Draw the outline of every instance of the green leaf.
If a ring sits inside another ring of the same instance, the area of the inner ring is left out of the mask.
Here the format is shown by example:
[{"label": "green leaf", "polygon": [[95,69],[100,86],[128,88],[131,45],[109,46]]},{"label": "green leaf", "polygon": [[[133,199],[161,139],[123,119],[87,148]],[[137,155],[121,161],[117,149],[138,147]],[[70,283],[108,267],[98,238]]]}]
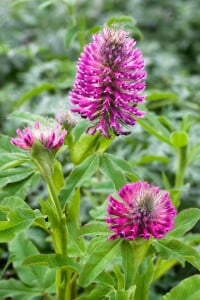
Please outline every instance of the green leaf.
[{"label": "green leaf", "polygon": [[12,196],[4,198],[1,202],[2,205],[7,206],[12,210],[16,209],[17,208],[25,208],[30,209],[30,208],[26,202],[22,198],[14,196]]},{"label": "green leaf", "polygon": [[169,158],[165,156],[153,155],[143,155],[140,160],[139,163],[140,164],[145,164],[153,162],[157,162],[155,161],[167,164],[169,163]]},{"label": "green leaf", "polygon": [[76,37],[77,37],[79,28],[78,27],[76,23],[76,25],[72,24],[74,25],[69,26],[67,29],[65,37],[65,42],[66,50],[69,51],[67,50],[71,47],[72,43]]},{"label": "green leaf", "polygon": [[10,139],[10,137],[5,135],[1,135],[0,133],[0,153],[7,153],[5,154],[13,152],[14,153],[23,153],[24,155],[24,151],[17,147],[11,144]]},{"label": "green leaf", "polygon": [[178,95],[174,93],[170,92],[165,92],[157,90],[153,91],[150,91],[150,92],[146,98],[147,101],[158,101],[166,99],[170,99],[173,102],[177,102],[178,100]]},{"label": "green leaf", "polygon": [[51,5],[55,4],[55,0],[49,0],[45,1],[41,4],[39,5],[39,9],[42,10],[46,8]]},{"label": "green leaf", "polygon": [[87,246],[87,256],[89,256],[95,251],[95,247],[97,249],[99,244],[102,242],[102,237],[100,236],[96,236],[92,238]]},{"label": "green leaf", "polygon": [[161,258],[157,258],[159,259],[156,261],[154,274],[153,279],[153,281],[156,281],[157,280],[163,275],[177,263],[177,260],[175,259],[169,259],[165,260]]},{"label": "green leaf", "polygon": [[180,237],[193,228],[196,223],[200,220],[200,209],[196,208],[190,208],[182,211],[176,216],[175,221],[175,225],[173,230],[166,235],[166,238],[175,238]]},{"label": "green leaf", "polygon": [[74,164],[79,164],[90,155],[93,153],[95,149],[99,138],[99,134],[91,135],[87,134],[83,134],[80,138],[73,146],[71,152],[71,159]]},{"label": "green leaf", "polygon": [[80,198],[81,200],[80,194],[80,190],[78,187],[75,191],[70,205],[67,209],[68,220],[71,221],[75,221],[78,226],[80,225],[80,219],[79,221],[80,215]]},{"label": "green leaf", "polygon": [[126,290],[130,288],[131,287],[133,283],[134,277],[135,261],[133,248],[129,242],[125,240],[123,240],[121,244],[121,245],[122,265],[124,273],[124,287]]},{"label": "green leaf", "polygon": [[110,230],[108,228],[105,224],[105,222],[100,222],[96,221],[87,224],[82,227],[81,228],[79,231],[79,236],[87,235],[91,236],[92,235],[104,235],[108,236],[109,233],[110,235]]},{"label": "green leaf", "polygon": [[89,124],[87,120],[81,120],[81,121],[77,123],[75,127],[74,127],[72,131],[74,139],[74,141],[76,144],[85,133],[86,128],[90,125]]},{"label": "green leaf", "polygon": [[193,248],[180,241],[176,240],[162,240],[160,241],[155,241],[154,240],[153,245],[158,253],[165,259],[177,259],[182,265],[186,261],[193,265],[193,266],[199,270],[200,270],[200,254]]},{"label": "green leaf", "polygon": [[24,283],[31,286],[37,287],[38,289],[45,288],[46,284],[45,282],[44,284],[44,274],[45,274],[49,271],[47,266],[43,266],[33,265],[29,266],[23,265],[24,260],[29,256],[38,255],[39,253],[38,249],[37,249],[31,241],[27,239],[25,235],[23,233],[19,233],[21,234],[16,235],[15,239],[9,243],[9,250],[11,254],[15,256],[15,259],[13,263],[14,265],[15,270],[16,270],[19,277],[22,281]]},{"label": "green leaf", "polygon": [[0,279],[4,278],[3,277],[3,276],[10,265],[13,261],[14,261],[15,257],[14,255],[9,255],[9,256],[6,263],[3,268],[0,272]]},{"label": "green leaf", "polygon": [[109,272],[104,272],[104,271],[95,279],[95,283],[96,282],[99,284],[105,285],[110,287],[114,287],[115,283],[115,282],[112,276]]},{"label": "green leaf", "polygon": [[68,218],[67,219],[67,225],[69,238],[68,239],[68,254],[74,257],[75,256],[82,256],[84,253],[85,247],[85,243],[83,238],[79,236],[80,222],[80,189],[78,188],[73,195],[71,203],[67,211]]},{"label": "green leaf", "polygon": [[96,206],[89,212],[93,219],[97,220],[101,220],[105,222],[106,213],[107,201],[105,201],[100,205]]},{"label": "green leaf", "polygon": [[174,147],[178,148],[186,146],[188,143],[188,136],[186,132],[184,131],[175,131],[177,132],[173,132],[170,137],[171,142]]},{"label": "green leaf", "polygon": [[13,169],[9,169],[5,171],[1,171],[0,174],[0,188],[6,186],[7,184],[20,181],[26,178],[32,174],[33,174],[33,169],[31,169],[24,167],[20,167]]},{"label": "green leaf", "polygon": [[190,147],[188,157],[188,163],[196,162],[200,161],[200,143],[199,143],[195,144],[196,145]]},{"label": "green leaf", "polygon": [[127,182],[126,178],[124,174],[115,162],[110,159],[111,158],[103,154],[100,158],[100,169],[102,173],[107,175],[108,179],[110,179],[112,182],[116,190],[117,190],[127,183]]},{"label": "green leaf", "polygon": [[8,197],[14,195],[21,198],[25,198],[29,192],[31,187],[35,186],[39,182],[40,178],[41,178],[39,174],[35,173],[37,174],[33,174],[20,181],[7,184],[3,189],[3,190],[0,194],[0,200],[6,197]]},{"label": "green leaf", "polygon": [[129,300],[130,298],[129,299],[129,295],[128,291],[120,290],[116,291],[115,292],[115,300]]},{"label": "green leaf", "polygon": [[66,257],[60,254],[36,254],[38,255],[33,255],[28,257],[23,261],[23,265],[46,266],[47,266],[50,268],[57,268],[64,267],[73,271],[78,272],[80,271],[80,267],[78,263],[76,261],[69,257]]},{"label": "green leaf", "polygon": [[82,256],[84,255],[85,247],[84,239],[83,238],[79,236],[79,226],[75,220],[71,221],[67,219],[67,225],[69,238],[68,236],[68,252],[69,256],[75,257],[78,256]]},{"label": "green leaf", "polygon": [[42,92],[55,89],[55,86],[49,83],[49,82],[45,82],[35,87],[28,91],[18,99],[15,103],[14,107],[15,109],[20,107],[28,101],[35,96],[40,95]]},{"label": "green leaf", "polygon": [[148,296],[150,288],[151,283],[153,278],[154,268],[152,260],[152,256],[149,256],[144,259],[140,267],[139,272],[137,272],[136,281],[136,289],[134,297],[134,300],[148,300],[149,298]]},{"label": "green leaf", "polygon": [[166,129],[155,115],[155,114],[148,112],[148,114],[142,119],[138,119],[137,122],[148,132],[159,139],[160,140],[170,145],[171,145],[170,136],[170,132]]},{"label": "green leaf", "polygon": [[178,95],[172,92],[168,91],[164,92],[159,90],[153,90],[155,91],[150,91],[146,98],[147,102],[147,107],[151,110],[162,107],[165,107],[169,105],[178,103],[179,98]]},{"label": "green leaf", "polygon": [[115,291],[114,299],[117,300],[131,300],[135,299],[134,297],[136,288],[135,284],[134,286],[131,286],[130,289],[125,291],[126,290],[119,290]]},{"label": "green leaf", "polygon": [[98,275],[106,268],[117,255],[119,251],[119,247],[120,241],[118,240],[113,241],[103,240],[96,246],[94,250],[88,258],[86,263],[83,268],[80,275],[80,283],[83,287],[88,285],[95,280]]},{"label": "green leaf", "polygon": [[41,199],[40,198],[39,203],[41,207],[42,214],[45,216],[45,215],[48,216],[49,222],[50,220],[51,226],[53,226],[55,229],[58,225],[59,227],[59,222],[57,218],[57,215],[55,213],[54,207],[52,207],[52,205],[48,202],[50,201],[45,201]]},{"label": "green leaf", "polygon": [[0,242],[4,243],[9,241],[13,239],[16,233],[20,231],[28,229],[30,225],[31,225],[35,218],[35,214],[34,213],[31,209],[23,208],[19,208],[12,211],[7,215],[8,220],[6,221],[1,221],[0,224]]},{"label": "green leaf", "polygon": [[64,185],[64,179],[63,175],[62,166],[60,162],[58,160],[54,159],[54,171],[52,177],[52,179],[53,181],[57,192],[59,193],[61,189]]},{"label": "green leaf", "polygon": [[41,123],[46,123],[47,121],[48,120],[44,117],[43,117],[40,115],[33,114],[29,112],[19,111],[15,111],[10,114],[9,114],[8,118],[11,119],[16,119],[26,123],[32,123],[38,121],[43,122]]},{"label": "green leaf", "polygon": [[17,153],[2,153],[0,156],[0,170],[6,170],[10,168],[13,168],[19,166],[25,162],[31,159],[30,158],[26,153],[20,153],[15,152]]},{"label": "green leaf", "polygon": [[104,153],[104,157],[106,157],[115,163],[118,167],[119,168],[124,172],[128,174],[134,174],[138,179],[138,177],[135,172],[135,171],[129,163],[123,159],[120,158],[112,154],[108,153]]},{"label": "green leaf", "polygon": [[75,167],[69,176],[59,196],[59,197],[63,207],[64,206],[68,203],[69,204],[74,191],[76,187],[79,187],[82,183],[83,182],[88,179],[94,174],[98,167],[99,163],[99,156],[94,154],[90,156],[84,161],[79,166]]},{"label": "green leaf", "polygon": [[136,23],[135,19],[133,17],[129,16],[122,15],[122,16],[108,18],[110,19],[107,22],[108,26],[110,26],[117,23],[131,23],[135,25]]},{"label": "green leaf", "polygon": [[0,221],[6,221],[7,219],[7,215],[10,210],[8,209],[10,208],[0,205]]},{"label": "green leaf", "polygon": [[162,300],[195,300],[199,299],[200,291],[199,286],[200,288],[200,275],[194,275],[182,281],[168,293],[162,297]]},{"label": "green leaf", "polygon": [[41,295],[43,292],[43,290],[41,290],[37,287],[33,288],[30,286],[28,286],[23,283],[22,282],[15,279],[11,279],[7,280],[1,280],[0,283],[0,297],[1,299],[5,299],[8,297],[12,297],[12,299],[19,300],[29,300],[33,299],[34,296]]},{"label": "green leaf", "polygon": [[106,299],[105,297],[110,291],[110,287],[104,286],[99,286],[97,287],[91,291],[91,292],[84,295],[82,295],[76,298],[76,300],[99,300]]},{"label": "green leaf", "polygon": [[138,239],[140,240],[135,240],[132,244],[134,251],[133,249],[135,260],[135,272],[136,272],[142,262],[147,254],[149,250],[149,248],[152,242],[152,240],[148,240]]}]

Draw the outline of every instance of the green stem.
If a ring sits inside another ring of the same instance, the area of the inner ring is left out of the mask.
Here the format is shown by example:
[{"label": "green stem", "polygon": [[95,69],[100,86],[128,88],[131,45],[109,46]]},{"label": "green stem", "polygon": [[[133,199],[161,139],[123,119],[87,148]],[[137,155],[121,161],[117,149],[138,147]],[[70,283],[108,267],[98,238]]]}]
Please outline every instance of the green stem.
[{"label": "green stem", "polygon": [[54,184],[52,180],[52,178],[47,178],[49,179],[46,179],[48,185],[50,197],[52,202],[53,202],[56,208],[56,212],[58,216],[59,220],[61,220],[62,219],[64,215],[61,208],[59,200],[57,194]]},{"label": "green stem", "polygon": [[[67,255],[67,236],[66,217],[62,211],[59,200],[58,198],[56,189],[52,180],[52,178],[46,178],[46,181],[48,185],[49,193],[51,201],[51,202],[54,206],[57,217],[57,224],[51,224],[51,229],[52,235],[55,251],[57,254],[61,254],[65,256]],[[70,279],[70,275],[65,268],[58,268],[56,272],[56,282],[57,296],[57,300],[70,300],[71,298],[70,292],[68,289],[68,283]]]},{"label": "green stem", "polygon": [[[56,254],[60,254],[66,257],[67,255],[67,238],[68,240],[67,232],[67,228],[66,217],[62,210],[55,185],[53,180],[54,164],[54,159],[53,154],[46,149],[38,143],[35,143],[32,149],[32,158],[38,169],[38,170],[43,177],[47,184],[49,193],[49,201],[52,208],[49,216],[50,228],[54,246],[55,252]],[[71,272],[65,268],[61,267],[56,270],[56,286],[57,300],[71,300],[71,292],[68,287],[70,280],[71,276]]]},{"label": "green stem", "polygon": [[[184,182],[185,173],[187,165],[187,146],[183,146],[185,147],[180,147],[178,150],[178,161],[176,174],[175,181],[175,188],[177,189],[179,189],[183,186]],[[181,192],[179,192],[176,198],[176,202],[175,205],[179,206],[180,200]]]}]

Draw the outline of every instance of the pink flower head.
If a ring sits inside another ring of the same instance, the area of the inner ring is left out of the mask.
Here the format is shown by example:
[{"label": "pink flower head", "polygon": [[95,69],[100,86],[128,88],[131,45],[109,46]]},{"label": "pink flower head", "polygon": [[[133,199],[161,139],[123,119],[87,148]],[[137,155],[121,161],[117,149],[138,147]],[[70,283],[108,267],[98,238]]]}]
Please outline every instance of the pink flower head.
[{"label": "pink flower head", "polygon": [[168,232],[174,227],[174,218],[176,214],[176,211],[170,200],[168,192],[160,190],[160,187],[152,186],[146,182],[142,182],[138,182],[124,185],[117,194],[120,198],[119,202],[111,196],[109,198],[109,204],[107,210],[108,216],[106,220],[108,226],[114,233],[110,238],[111,240],[120,237],[129,240],[133,240],[137,237],[141,237],[145,239],[148,239],[152,236],[158,239],[163,238],[167,232]]},{"label": "pink flower head", "polygon": [[70,94],[70,100],[73,105],[72,112],[77,112],[84,118],[88,119],[94,123],[88,130],[88,134],[93,134],[100,130],[104,136],[109,137],[112,132],[117,135],[130,133],[123,131],[123,126],[135,125],[137,119],[145,114],[137,108],[138,103],[143,103],[144,97],[139,94],[145,89],[145,83],[146,73],[144,70],[144,60],[141,53],[135,46],[135,42],[132,38],[128,38],[126,32],[120,29],[108,28],[104,28],[103,31],[93,36],[93,42],[85,46],[84,51],[79,58],[78,69],[74,86]]},{"label": "pink flower head", "polygon": [[67,133],[67,131],[66,130],[62,130],[61,125],[57,123],[48,124],[48,126],[44,125],[37,121],[32,127],[28,127],[22,130],[21,131],[18,127],[17,131],[16,129],[17,137],[11,139],[11,143],[15,145],[20,148],[27,150],[30,150],[33,145],[36,141],[40,142],[45,148],[53,150],[58,148],[61,147],[64,142],[64,139]]}]

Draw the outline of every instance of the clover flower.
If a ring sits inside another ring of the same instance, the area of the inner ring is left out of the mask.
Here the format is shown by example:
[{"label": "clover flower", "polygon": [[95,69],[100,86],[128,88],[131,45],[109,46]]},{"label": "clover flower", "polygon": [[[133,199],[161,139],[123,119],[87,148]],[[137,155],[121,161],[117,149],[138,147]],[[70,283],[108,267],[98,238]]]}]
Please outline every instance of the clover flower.
[{"label": "clover flower", "polygon": [[117,135],[130,133],[123,130],[123,126],[135,125],[137,118],[143,117],[144,113],[139,110],[137,105],[144,102],[144,97],[139,94],[145,89],[145,83],[146,73],[144,70],[144,60],[140,51],[136,48],[134,39],[127,37],[127,33],[120,29],[108,28],[104,28],[103,31],[93,36],[93,42],[85,46],[84,50],[79,59],[78,65],[78,69],[73,89],[70,94],[70,100],[73,105],[72,112],[78,113],[83,117],[93,122],[93,124],[88,130],[89,135],[100,131],[104,136],[108,137],[113,133]]},{"label": "clover flower", "polygon": [[12,144],[17,146],[18,147],[26,150],[30,150],[35,142],[39,142],[46,148],[52,150],[56,149],[60,147],[61,147],[64,142],[64,139],[67,133],[67,131],[62,129],[61,125],[57,123],[49,123],[48,125],[44,125],[38,121],[37,120],[32,127],[28,127],[22,130],[18,129],[16,130],[17,136],[16,138],[11,138],[11,142]]},{"label": "clover flower", "polygon": [[163,238],[167,232],[168,232],[174,227],[174,218],[176,214],[176,211],[170,200],[168,192],[160,190],[160,187],[152,186],[146,182],[138,182],[124,185],[119,191],[118,194],[120,200],[116,199],[111,196],[109,198],[109,204],[107,210],[108,215],[106,221],[110,230],[115,233],[108,239],[112,240],[119,237],[129,240],[133,240],[137,237],[148,239],[152,236],[158,239]]}]

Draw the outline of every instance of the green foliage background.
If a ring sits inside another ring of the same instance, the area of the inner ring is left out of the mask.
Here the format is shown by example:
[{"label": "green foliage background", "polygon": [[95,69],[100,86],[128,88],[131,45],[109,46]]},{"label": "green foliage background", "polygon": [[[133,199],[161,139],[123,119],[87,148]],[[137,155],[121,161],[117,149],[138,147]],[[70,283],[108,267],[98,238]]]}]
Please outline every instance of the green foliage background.
[{"label": "green foliage background", "polygon": [[[37,0],[1,0],[0,7],[0,123],[1,134],[14,135],[16,127],[23,125],[16,120],[8,118],[10,114],[16,110],[51,116],[60,110],[69,109],[68,94],[72,86],[75,76],[77,59],[85,44],[91,41],[92,35],[96,32],[106,23],[110,24],[115,23],[129,31],[131,36],[137,40],[137,45],[142,51],[144,55],[148,74],[146,95],[147,95],[146,107],[153,132],[143,126],[137,125],[130,136],[117,138],[108,151],[129,160],[139,173],[141,178],[169,189],[173,187],[176,167],[175,151],[167,141],[173,131],[185,131],[189,137],[190,163],[187,170],[180,209],[200,206],[199,170],[200,164],[200,73],[200,42],[199,38],[200,26],[200,0],[189,1],[179,0],[174,1],[138,0],[117,1],[111,0],[84,0],[51,0],[47,1]],[[88,211],[104,200],[106,195],[111,191],[110,184],[106,178],[100,183],[94,179],[85,182],[82,191],[82,221],[85,222],[89,217]],[[196,272],[194,268],[187,266],[183,269],[179,266],[174,267],[167,275],[159,280],[152,290],[152,300],[167,291],[181,280]],[[41,182],[30,194],[26,201],[33,207],[37,206],[37,196],[46,193]],[[32,231],[30,235],[40,249],[45,248],[43,241],[44,233]],[[71,169],[67,152],[61,159],[66,176]],[[7,257],[7,251],[6,246],[1,248],[2,257],[1,261],[2,267]],[[162,124],[164,129],[160,134],[161,138],[155,134]],[[197,224],[193,232],[200,232]]]}]

